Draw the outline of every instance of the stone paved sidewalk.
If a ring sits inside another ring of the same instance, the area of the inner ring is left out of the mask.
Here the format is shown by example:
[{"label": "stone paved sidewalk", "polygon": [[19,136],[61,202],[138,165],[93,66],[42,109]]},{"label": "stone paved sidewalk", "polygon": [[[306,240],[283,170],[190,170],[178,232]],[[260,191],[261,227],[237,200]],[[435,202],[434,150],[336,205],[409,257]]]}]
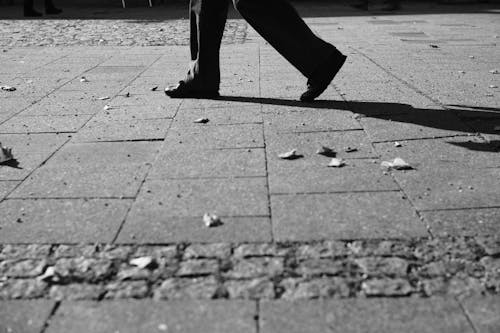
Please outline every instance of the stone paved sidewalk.
[{"label": "stone paved sidewalk", "polygon": [[[451,6],[412,3],[396,14],[368,13],[322,2],[297,5],[311,28],[348,55],[347,63],[320,100],[306,105],[297,101],[306,81],[233,12],[229,21],[221,53],[222,73],[221,99],[168,99],[162,88],[184,76],[188,56],[186,23],[178,6],[157,8],[151,15],[142,9],[137,20],[102,11],[94,21],[85,10],[78,19],[70,8],[64,20],[0,20],[0,86],[13,86],[15,91],[0,90],[0,143],[12,148],[16,161],[0,165],[0,332],[402,332],[497,332],[500,328],[500,129],[500,62],[497,57],[500,28],[495,5]],[[341,168],[328,168],[331,157],[315,154],[321,146],[331,147],[347,164]],[[397,157],[403,158],[413,170],[387,170],[380,165]],[[201,217],[208,212],[221,216],[222,225],[207,229]],[[277,156],[294,148],[303,158],[285,161]],[[198,118],[208,118],[208,124],[195,123]]]}]

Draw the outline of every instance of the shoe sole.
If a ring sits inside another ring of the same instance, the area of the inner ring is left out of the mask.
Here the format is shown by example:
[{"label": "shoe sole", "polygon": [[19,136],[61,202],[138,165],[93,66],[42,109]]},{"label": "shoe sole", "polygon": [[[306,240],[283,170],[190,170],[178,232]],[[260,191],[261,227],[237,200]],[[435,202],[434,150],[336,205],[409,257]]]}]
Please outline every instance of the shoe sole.
[{"label": "shoe sole", "polygon": [[313,95],[304,97],[303,98],[304,94],[301,95],[300,100],[300,101],[307,102],[311,102],[318,97],[326,90],[333,80],[343,66],[348,56],[342,55],[343,59],[338,63],[337,62],[337,66],[333,72],[331,79],[329,77],[329,82],[325,85],[323,89],[317,91],[317,93]]},{"label": "shoe sole", "polygon": [[186,92],[180,93],[170,92],[166,90],[165,89],[165,94],[171,98],[201,98],[199,99],[207,98],[207,99],[220,97],[220,94],[217,92]]}]

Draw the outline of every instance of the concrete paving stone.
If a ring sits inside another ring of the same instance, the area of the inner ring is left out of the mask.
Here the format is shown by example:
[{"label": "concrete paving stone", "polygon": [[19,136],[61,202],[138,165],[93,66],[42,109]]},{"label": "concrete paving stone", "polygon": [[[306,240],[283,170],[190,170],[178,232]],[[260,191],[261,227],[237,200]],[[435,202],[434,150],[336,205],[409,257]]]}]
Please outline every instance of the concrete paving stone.
[{"label": "concrete paving stone", "polygon": [[489,141],[493,142],[491,149],[497,152],[500,151],[500,130],[495,130],[495,128],[500,128],[500,113],[497,113],[498,118],[483,119],[477,119],[469,121],[466,121],[467,126],[468,125],[483,136]]},{"label": "concrete paving stone", "polygon": [[206,126],[215,125],[241,124],[248,123],[263,123],[260,107],[250,106],[246,107],[240,107],[236,108],[232,107],[210,108],[199,108],[195,109],[182,107],[176,116],[173,127],[199,127],[200,125],[193,122],[196,120],[202,118],[208,118],[209,120]]},{"label": "concrete paving stone", "polygon": [[312,194],[304,195],[271,195],[271,202],[273,233],[276,241],[305,241],[327,239],[383,238],[398,238],[421,237],[428,235],[425,226],[418,218],[413,208],[408,201],[402,198],[402,192],[367,192],[365,193]]},{"label": "concrete paving stone", "polygon": [[129,54],[125,57],[121,54],[112,57],[99,65],[102,66],[108,66],[127,67],[127,66],[135,68],[138,67],[146,67],[152,64],[162,56],[158,55],[149,55],[143,54],[135,55]]},{"label": "concrete paving stone", "polygon": [[474,332],[457,302],[452,298],[423,298],[419,299],[413,298],[379,298],[377,299],[330,300],[325,302],[324,314],[325,326],[332,332],[456,332]]},{"label": "concrete paving stone", "polygon": [[108,141],[134,141],[145,140],[164,139],[170,123],[170,119],[129,120],[117,121],[104,121],[101,119],[93,119],[88,122],[80,131],[73,136],[72,142],[85,142]]},{"label": "concrete paving stone", "polygon": [[65,83],[69,79],[62,79],[51,77],[41,78],[25,77],[27,76],[20,77],[18,76],[4,83],[5,84],[16,88],[16,91],[8,92],[7,96],[10,98],[21,97],[27,97],[31,98],[36,97],[42,97],[46,95],[50,92],[56,89]]},{"label": "concrete paving stone", "polygon": [[312,109],[302,111],[294,111],[270,113],[264,113],[264,125],[271,131],[280,132],[301,132],[324,131],[347,130],[361,130],[362,128],[358,121],[353,117],[353,113],[345,110],[323,109]]},{"label": "concrete paving stone", "polygon": [[359,119],[365,131],[366,130],[372,141],[378,142],[383,141],[392,141],[408,139],[415,139],[462,135],[470,133],[470,129],[455,116],[449,112],[436,110],[430,111],[420,111],[416,109],[411,113],[407,115],[399,115],[374,118],[368,117]]},{"label": "concrete paving stone", "polygon": [[5,98],[4,94],[0,94],[1,101],[0,106],[0,115],[12,115],[26,108],[31,105],[34,100],[33,101],[28,98],[20,97]]},{"label": "concrete paving stone", "polygon": [[474,296],[460,300],[460,302],[464,308],[467,315],[470,319],[474,328],[476,333],[492,333],[500,331],[500,320],[498,313],[500,310],[500,297],[496,296]]},{"label": "concrete paving stone", "polygon": [[254,107],[259,105],[260,101],[259,97],[244,97],[236,95],[229,95],[227,96],[223,96],[216,99],[184,99],[182,103],[182,107],[187,109],[198,108],[203,108],[210,109],[223,107],[224,108],[232,108],[237,109],[250,106]]},{"label": "concrete paving stone", "polygon": [[54,301],[39,300],[21,301],[14,300],[10,301],[0,301],[0,332],[10,332],[37,333],[43,330],[45,322],[48,318],[55,304]]},{"label": "concrete paving stone", "polygon": [[183,242],[199,242],[203,243],[226,242],[269,242],[272,240],[271,231],[271,224],[269,218],[265,217],[221,217],[223,225],[213,228],[207,228],[204,224],[201,217],[185,218],[181,218],[167,217],[168,213],[160,210],[142,211],[138,208],[134,208],[129,215],[125,224],[117,239],[117,243],[160,243]]},{"label": "concrete paving stone", "polygon": [[269,185],[270,193],[274,194],[281,193],[303,193],[336,192],[373,191],[395,190],[399,190],[399,187],[389,175],[383,173],[379,166],[380,161],[374,160],[346,160],[346,166],[339,168],[326,167],[330,160],[328,157],[323,157],[321,165],[318,160],[318,165],[309,167],[306,169],[297,168],[290,172],[290,168],[286,168],[285,172],[275,171],[269,174]]},{"label": "concrete paving stone", "polygon": [[124,66],[110,65],[106,65],[106,62],[111,61],[109,60],[85,72],[83,75],[88,78],[94,77],[99,77],[101,76],[105,78],[115,75],[125,76],[130,76],[134,77],[134,76],[139,74],[147,67],[141,66],[139,63],[135,66]]},{"label": "concrete paving stone", "polygon": [[206,212],[215,213],[220,216],[265,216],[269,214],[268,207],[266,181],[262,176],[257,178],[198,179],[162,179],[146,180],[133,208],[138,213],[151,212],[162,213],[161,217],[202,217]]},{"label": "concrete paving stone", "polygon": [[71,200],[6,200],[0,203],[3,216],[0,226],[2,231],[0,235],[0,242],[5,243],[80,243],[111,242],[116,234],[132,202],[128,200],[105,200],[95,199],[85,200],[81,199]]},{"label": "concrete paving stone", "polygon": [[319,300],[309,300],[307,301],[297,301],[293,302],[283,301],[261,301],[259,311],[259,332],[264,333],[292,333],[315,332],[326,332],[324,320],[324,302]]},{"label": "concrete paving stone", "polygon": [[[166,96],[162,91],[156,92],[150,92],[146,94],[136,94],[132,89],[127,86],[121,91],[120,95],[113,99],[109,104],[109,105],[113,107],[126,106],[147,106],[151,108],[156,108],[160,107],[167,110],[177,110],[179,106],[183,101],[182,99],[171,99]],[[130,97],[126,97],[126,93],[130,93]]]},{"label": "concrete paving stone", "polygon": [[458,166],[451,168],[444,167],[440,168],[430,166],[404,172],[393,172],[394,176],[415,207],[419,210],[431,210],[488,207],[497,207],[500,203],[496,190],[500,184],[500,169],[496,168],[489,168],[481,169],[481,172],[466,166]]},{"label": "concrete paving stone", "polygon": [[193,128],[173,128],[167,133],[166,142],[167,145],[181,145],[182,148],[189,149],[194,146],[199,149],[247,148],[264,148],[263,128],[261,124],[241,124],[239,125],[207,126],[201,126]]},{"label": "concrete paving stone", "polygon": [[130,332],[157,332],[161,331],[176,332],[205,332],[209,333],[238,332],[255,332],[255,324],[254,317],[256,313],[255,303],[247,301],[172,301],[165,302],[145,301],[128,301],[102,301],[98,303],[84,302],[63,302],[51,322],[47,330],[48,333],[65,332],[113,332],[118,331],[123,333]]},{"label": "concrete paving stone", "polygon": [[177,111],[177,107],[151,106],[143,106],[132,105],[128,106],[117,106],[107,110],[101,108],[99,112],[94,116],[93,120],[98,120],[103,122],[110,121],[144,120],[157,119],[169,119],[174,117]]},{"label": "concrete paving stone", "polygon": [[398,157],[402,158],[411,165],[418,169],[423,168],[439,168],[450,169],[465,166],[476,169],[482,169],[500,166],[500,155],[492,149],[488,150],[490,146],[486,141],[478,137],[455,137],[449,138],[418,140],[398,141],[402,146],[396,147],[393,142],[385,143],[378,143],[374,145],[376,150],[382,155],[382,159],[387,161]]},{"label": "concrete paving stone", "polygon": [[[294,133],[280,133],[282,134],[271,133],[266,131],[266,142],[268,170],[270,174],[284,174],[313,169],[324,166],[330,162],[329,158],[315,153],[322,145],[330,148],[337,152],[337,157],[345,158],[376,158],[377,154],[373,149],[364,131],[328,132]],[[289,151],[296,148],[298,154],[305,156],[295,160],[283,160],[278,157],[279,154]],[[347,154],[345,149],[350,147],[358,150]]]},{"label": "concrete paving stone", "polygon": [[482,209],[464,209],[433,211],[420,211],[420,214],[424,219],[432,234],[436,236],[467,236],[492,235],[500,233],[500,208],[484,208]]},{"label": "concrete paving stone", "polygon": [[182,178],[221,177],[243,177],[266,176],[265,151],[262,149],[225,149],[221,150],[215,149],[206,150],[200,149],[195,149],[181,150],[181,145],[166,146],[158,158],[154,163],[151,171],[148,176],[149,179]]},{"label": "concrete paving stone", "polygon": [[16,116],[12,118],[0,125],[0,133],[49,133],[72,132],[77,132],[91,117],[91,115],[80,115],[49,116]]},{"label": "concrete paving stone", "polygon": [[0,201],[4,199],[20,182],[18,181],[0,181]]}]

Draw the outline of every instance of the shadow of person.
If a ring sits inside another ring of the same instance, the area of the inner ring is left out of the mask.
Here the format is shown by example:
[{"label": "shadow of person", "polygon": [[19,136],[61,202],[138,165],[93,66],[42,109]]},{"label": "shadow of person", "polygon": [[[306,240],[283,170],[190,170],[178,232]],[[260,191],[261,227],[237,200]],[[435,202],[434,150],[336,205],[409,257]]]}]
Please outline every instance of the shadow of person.
[{"label": "shadow of person", "polygon": [[[488,107],[482,107],[459,105],[453,105],[452,109],[434,108],[416,108],[408,104],[400,103],[365,101],[346,101],[318,100],[312,103],[304,103],[296,100],[275,98],[255,97],[227,96],[220,96],[217,100],[238,102],[243,103],[252,103],[265,105],[288,106],[292,112],[294,107],[303,110],[305,108],[340,111],[339,110],[355,112],[363,117],[376,118],[394,122],[409,123],[426,127],[451,131],[467,134],[475,133],[490,134],[500,134],[500,132],[491,124],[491,119],[496,119],[500,123],[500,108]],[[471,150],[493,151],[494,144],[490,146],[479,144],[462,145]],[[484,150],[492,148],[493,150]]]}]

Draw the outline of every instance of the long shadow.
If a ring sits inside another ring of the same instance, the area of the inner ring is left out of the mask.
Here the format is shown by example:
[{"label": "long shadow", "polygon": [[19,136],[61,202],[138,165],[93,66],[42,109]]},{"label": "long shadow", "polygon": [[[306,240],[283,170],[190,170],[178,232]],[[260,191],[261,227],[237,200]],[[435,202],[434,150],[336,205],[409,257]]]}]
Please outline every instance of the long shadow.
[{"label": "long shadow", "polygon": [[[216,100],[235,102],[282,106],[290,107],[291,112],[295,107],[303,110],[306,108],[326,110],[343,110],[353,112],[365,117],[376,118],[393,122],[410,123],[431,128],[447,130],[466,134],[479,132],[485,134],[500,134],[500,133],[491,122],[492,118],[500,120],[500,108],[488,107],[479,107],[459,105],[454,105],[453,109],[448,110],[436,109],[416,108],[408,104],[398,103],[363,101],[342,101],[320,100],[310,103],[304,103],[296,100],[258,97],[222,96]],[[494,152],[498,152],[498,142],[491,142],[487,144],[474,143],[468,144],[459,144],[463,147],[472,150],[476,150]]]}]

